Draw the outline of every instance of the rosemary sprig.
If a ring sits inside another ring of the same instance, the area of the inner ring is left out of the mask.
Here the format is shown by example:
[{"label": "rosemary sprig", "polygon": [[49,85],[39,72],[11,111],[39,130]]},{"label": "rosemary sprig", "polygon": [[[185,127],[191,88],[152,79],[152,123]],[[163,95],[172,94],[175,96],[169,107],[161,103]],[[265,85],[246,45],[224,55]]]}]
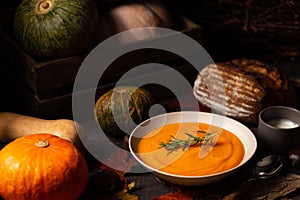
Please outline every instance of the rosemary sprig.
[{"label": "rosemary sprig", "polygon": [[205,135],[201,137],[195,136],[189,133],[185,133],[188,137],[188,139],[180,139],[176,138],[172,135],[170,135],[171,138],[167,143],[163,142],[159,142],[159,148],[164,148],[170,153],[176,150],[181,148],[183,151],[192,146],[194,146],[199,145],[201,149],[201,145],[204,144],[211,142],[214,137],[220,133],[212,133],[201,130],[196,131],[199,132],[206,134]]}]

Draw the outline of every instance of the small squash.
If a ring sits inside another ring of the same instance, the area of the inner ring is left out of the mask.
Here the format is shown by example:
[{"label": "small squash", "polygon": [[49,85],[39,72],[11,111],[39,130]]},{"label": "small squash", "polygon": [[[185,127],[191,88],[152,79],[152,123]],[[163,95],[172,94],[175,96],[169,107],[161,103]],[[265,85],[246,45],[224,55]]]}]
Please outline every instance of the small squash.
[{"label": "small squash", "polygon": [[55,58],[71,56],[79,54],[90,48],[94,39],[95,29],[97,22],[98,11],[93,0],[22,0],[15,13],[14,24],[14,31],[16,39],[29,54],[36,58],[41,59]]},{"label": "small squash", "polygon": [[78,198],[85,188],[88,180],[88,169],[87,164],[83,156],[71,142],[56,136],[49,134],[34,134],[19,138],[8,144],[0,151],[0,175],[1,179],[0,184],[0,195],[7,200],[38,200],[36,199],[51,200],[55,199],[58,200],[74,200]]},{"label": "small squash", "polygon": [[[111,135],[115,137],[120,137],[124,136],[124,132],[128,134],[134,129],[136,124],[138,124],[148,118],[149,109],[153,104],[154,100],[151,94],[146,89],[133,87],[134,86],[120,86],[110,90],[102,95],[97,101],[95,105],[95,114],[98,121],[101,127],[105,133]],[[118,124],[125,129],[126,130],[122,130],[118,125]]]},{"label": "small squash", "polygon": [[8,143],[20,137],[32,134],[39,133],[46,133],[55,135],[67,140],[73,143],[77,148],[83,152],[86,150],[81,141],[79,134],[83,135],[83,129],[80,124],[72,120],[66,119],[62,119],[48,120],[20,114],[9,112],[0,112],[0,143]]}]

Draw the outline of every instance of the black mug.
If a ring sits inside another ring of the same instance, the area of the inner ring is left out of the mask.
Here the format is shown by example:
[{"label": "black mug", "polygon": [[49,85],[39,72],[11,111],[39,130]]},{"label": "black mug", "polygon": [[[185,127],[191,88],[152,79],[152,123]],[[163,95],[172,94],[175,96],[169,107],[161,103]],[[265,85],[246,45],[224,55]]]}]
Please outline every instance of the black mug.
[{"label": "black mug", "polygon": [[282,106],[273,106],[264,109],[260,112],[259,116],[259,120],[257,137],[258,143],[262,148],[267,150],[271,152],[271,153],[275,153],[283,155],[287,153],[291,149],[296,147],[300,147],[300,111],[294,108]]}]

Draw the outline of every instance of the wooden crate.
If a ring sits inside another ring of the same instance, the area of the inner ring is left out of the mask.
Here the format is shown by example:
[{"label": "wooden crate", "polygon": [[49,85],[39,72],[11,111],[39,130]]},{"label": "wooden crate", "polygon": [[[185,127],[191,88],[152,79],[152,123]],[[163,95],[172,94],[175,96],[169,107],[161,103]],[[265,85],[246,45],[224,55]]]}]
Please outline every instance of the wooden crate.
[{"label": "wooden crate", "polygon": [[[19,102],[22,108],[21,112],[30,115],[46,118],[56,118],[61,117],[72,118],[71,108],[72,90],[74,81],[79,68],[87,55],[83,55],[46,61],[37,61],[22,49],[14,39],[12,35],[11,20],[9,13],[13,11],[12,9],[1,15],[6,18],[0,30],[0,51],[4,64],[18,81],[19,85],[21,98]],[[168,53],[164,54],[161,52],[135,52],[134,55],[126,55],[115,61],[106,73],[102,76],[97,93],[98,96],[114,86],[115,83],[125,72],[131,68],[147,61],[170,64],[175,68],[179,68],[184,72],[186,67],[182,67],[182,61],[176,56]],[[199,42],[201,39],[201,27],[185,17],[174,16],[174,29],[179,31],[193,38]],[[157,95],[160,99],[167,98],[166,95]],[[185,73],[187,76],[190,72]]]}]

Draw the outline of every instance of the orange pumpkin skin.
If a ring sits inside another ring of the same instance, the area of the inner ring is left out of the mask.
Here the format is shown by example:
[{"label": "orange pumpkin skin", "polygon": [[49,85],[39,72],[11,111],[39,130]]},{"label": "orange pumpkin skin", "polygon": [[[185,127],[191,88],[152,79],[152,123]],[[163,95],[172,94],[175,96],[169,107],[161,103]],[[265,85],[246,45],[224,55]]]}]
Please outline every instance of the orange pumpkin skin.
[{"label": "orange pumpkin skin", "polygon": [[[88,168],[85,160],[83,156],[72,143],[64,139],[50,134],[34,134],[19,138],[6,145],[0,152],[0,175],[1,179],[0,184],[0,195],[7,200],[36,200],[40,199],[47,200],[74,200],[78,198],[83,191],[88,181]],[[45,141],[48,141],[48,146],[41,147]],[[37,143],[41,146],[36,146]]]}]

